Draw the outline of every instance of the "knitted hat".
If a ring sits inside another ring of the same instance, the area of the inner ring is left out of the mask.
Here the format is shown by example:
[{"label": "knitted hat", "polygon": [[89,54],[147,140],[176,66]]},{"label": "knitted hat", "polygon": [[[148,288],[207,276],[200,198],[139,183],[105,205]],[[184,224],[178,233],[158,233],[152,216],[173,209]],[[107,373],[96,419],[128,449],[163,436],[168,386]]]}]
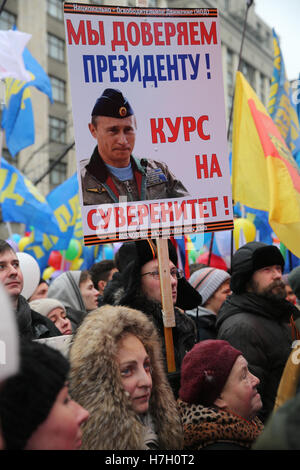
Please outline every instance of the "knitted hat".
[{"label": "knitted hat", "polygon": [[192,404],[200,404],[206,406],[211,406],[215,401],[222,391],[237,357],[242,354],[241,352],[231,346],[227,341],[219,340],[203,340],[196,344],[184,357],[181,368],[181,387],[179,391],[179,397],[185,402]]},{"label": "knitted hat", "polygon": [[134,114],[133,110],[130,105],[127,99],[123,95],[120,90],[115,89],[107,88],[97,100],[92,111],[92,116],[105,116],[117,118],[121,119],[130,116]]},{"label": "knitted hat", "polygon": [[232,260],[230,285],[233,292],[237,294],[243,293],[246,289],[247,282],[250,280],[254,272],[265,267],[275,265],[280,265],[283,271],[285,262],[280,250],[275,246],[255,241],[253,242],[249,242],[238,249],[233,256]]},{"label": "knitted hat", "polygon": [[230,275],[224,270],[210,267],[205,267],[207,268],[202,268],[194,272],[189,279],[190,284],[199,292],[202,298],[202,304],[203,306],[206,302],[217,290],[226,280],[230,279]]},{"label": "knitted hat", "polygon": [[44,316],[46,316],[54,309],[59,307],[63,309],[64,312],[66,312],[64,305],[58,300],[50,298],[40,298],[42,299],[37,299],[30,302],[29,304],[31,309],[39,313]]},{"label": "knitted hat", "polygon": [[300,266],[298,266],[292,270],[288,275],[288,280],[289,284],[291,287],[297,298],[300,299]]},{"label": "knitted hat", "polygon": [[[140,289],[140,275],[141,267],[145,265],[148,262],[157,258],[157,249],[155,241],[151,239],[146,239],[133,242],[125,242],[120,248],[118,258],[119,258],[118,265],[122,276],[125,289],[126,290],[125,295],[121,300],[124,305],[130,304],[131,299],[136,295],[136,291]],[[184,310],[192,309],[201,304],[202,300],[201,296],[183,276],[182,278],[178,279],[177,290],[177,297],[176,306]],[[177,255],[175,247],[170,240],[168,240],[169,258],[176,267],[177,265]]]},{"label": "knitted hat", "polygon": [[58,394],[65,384],[69,368],[69,364],[67,360],[60,352],[44,344],[33,342],[21,343],[20,353],[21,361],[19,373],[14,376],[7,379],[0,392],[0,413],[1,425],[6,449],[24,449],[28,440],[38,426],[44,422],[56,400]]}]

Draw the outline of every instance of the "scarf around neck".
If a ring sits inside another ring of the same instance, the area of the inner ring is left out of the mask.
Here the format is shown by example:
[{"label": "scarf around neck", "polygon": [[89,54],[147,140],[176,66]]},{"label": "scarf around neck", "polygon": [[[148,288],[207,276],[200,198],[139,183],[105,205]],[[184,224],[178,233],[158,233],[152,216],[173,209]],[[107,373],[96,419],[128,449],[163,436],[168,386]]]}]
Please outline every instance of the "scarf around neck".
[{"label": "scarf around neck", "polygon": [[263,424],[257,417],[248,421],[237,415],[222,410],[215,407],[206,407],[201,405],[189,404],[178,399],[177,403],[179,408],[180,413],[184,430],[184,444],[185,448],[196,450],[204,448],[209,445],[219,442],[228,442],[235,443],[242,447],[250,448],[263,429]]},{"label": "scarf around neck", "polygon": [[145,449],[150,450],[155,449],[159,449],[158,435],[157,434],[155,430],[154,424],[151,416],[149,412],[145,415],[139,415],[138,417],[145,429],[144,438]]}]

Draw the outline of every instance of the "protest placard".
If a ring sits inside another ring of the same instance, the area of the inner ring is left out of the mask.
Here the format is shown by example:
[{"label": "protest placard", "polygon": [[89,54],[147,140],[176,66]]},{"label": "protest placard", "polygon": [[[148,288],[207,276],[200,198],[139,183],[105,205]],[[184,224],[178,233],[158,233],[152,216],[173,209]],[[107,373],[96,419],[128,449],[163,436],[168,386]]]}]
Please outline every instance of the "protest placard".
[{"label": "protest placard", "polygon": [[[232,203],[227,141],[222,70],[221,43],[217,9],[195,8],[183,9],[120,7],[65,3],[64,10],[79,187],[85,245],[145,238],[167,237],[192,233],[233,229]],[[99,97],[101,111],[106,118],[100,122],[112,122],[109,132],[122,135],[123,143],[109,150],[106,138],[96,123],[91,125],[91,114]],[[103,104],[103,95],[106,100],[122,97],[116,111],[111,114]],[[125,164],[120,171],[118,167],[122,152]],[[107,159],[107,155],[116,154],[118,149],[118,160]],[[117,120],[123,125],[115,125],[115,112],[121,113]]]}]

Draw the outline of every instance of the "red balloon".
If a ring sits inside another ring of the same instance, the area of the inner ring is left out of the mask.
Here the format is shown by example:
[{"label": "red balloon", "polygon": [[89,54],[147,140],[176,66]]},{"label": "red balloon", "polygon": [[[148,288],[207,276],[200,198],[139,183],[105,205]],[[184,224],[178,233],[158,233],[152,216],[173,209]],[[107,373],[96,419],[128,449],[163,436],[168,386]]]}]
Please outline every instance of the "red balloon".
[{"label": "red balloon", "polygon": [[[221,257],[211,253],[210,262],[209,266],[212,267],[219,268],[217,269],[222,269],[226,271],[228,270],[228,268],[225,261]],[[202,254],[195,260],[199,263],[202,263],[208,265],[209,253],[210,252],[207,252]]]},{"label": "red balloon", "polygon": [[62,261],[62,256],[60,252],[58,251],[52,251],[49,257],[48,261],[48,265],[52,267],[57,270],[60,270]]}]

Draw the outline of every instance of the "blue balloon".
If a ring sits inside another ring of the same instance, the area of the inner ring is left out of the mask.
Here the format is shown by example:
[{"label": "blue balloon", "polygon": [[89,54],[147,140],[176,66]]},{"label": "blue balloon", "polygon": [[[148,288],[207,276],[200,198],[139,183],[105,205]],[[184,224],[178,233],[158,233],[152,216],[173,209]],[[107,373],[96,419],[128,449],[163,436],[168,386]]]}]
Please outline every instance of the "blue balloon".
[{"label": "blue balloon", "polygon": [[20,234],[14,233],[13,235],[12,233],[11,239],[18,244],[20,240],[22,237]]},{"label": "blue balloon", "polygon": [[113,259],[114,257],[114,255],[113,248],[109,245],[105,246],[104,247],[104,254],[103,258],[106,259]]}]

